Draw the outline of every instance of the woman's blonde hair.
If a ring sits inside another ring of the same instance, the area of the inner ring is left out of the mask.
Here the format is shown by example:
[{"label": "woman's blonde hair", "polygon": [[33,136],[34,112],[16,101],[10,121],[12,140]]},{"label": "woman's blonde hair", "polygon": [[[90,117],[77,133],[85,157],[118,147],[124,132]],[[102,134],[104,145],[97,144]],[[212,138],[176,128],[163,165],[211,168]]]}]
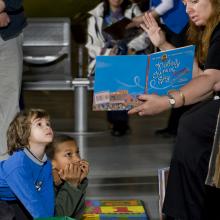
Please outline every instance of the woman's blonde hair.
[{"label": "woman's blonde hair", "polygon": [[31,121],[38,118],[48,118],[49,120],[49,115],[45,110],[41,109],[29,109],[29,110],[18,112],[13,121],[11,122],[7,131],[7,136],[8,154],[12,156],[13,152],[14,152],[24,148],[24,147],[28,147],[29,143],[29,138],[31,130]]},{"label": "woman's blonde hair", "polygon": [[204,64],[208,53],[208,50],[211,36],[213,32],[213,31],[220,21],[220,0],[210,0],[212,7],[212,14],[208,20],[206,25],[202,27],[200,27],[196,26],[193,22],[190,21],[190,25],[188,31],[188,39],[191,44],[193,44],[197,45],[196,56],[200,64]]}]

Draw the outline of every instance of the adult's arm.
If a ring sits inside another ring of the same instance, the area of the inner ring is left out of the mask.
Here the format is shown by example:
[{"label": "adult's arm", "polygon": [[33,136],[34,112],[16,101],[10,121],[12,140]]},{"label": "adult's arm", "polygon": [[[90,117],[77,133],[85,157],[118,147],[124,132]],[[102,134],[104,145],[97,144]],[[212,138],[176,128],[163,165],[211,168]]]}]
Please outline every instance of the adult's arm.
[{"label": "adult's arm", "polygon": [[[205,73],[198,76],[188,83],[188,84],[181,88],[181,92],[184,94],[185,98],[185,105],[187,105],[195,103],[200,101],[204,99],[213,91],[214,87],[220,80],[220,70],[212,69],[207,69],[207,70],[203,72]],[[170,109],[170,104],[167,96],[159,96],[154,94],[152,95],[142,95],[138,98],[143,101],[143,104],[130,110],[128,114],[133,114],[137,113],[141,116],[146,115],[154,115]],[[181,107],[183,104],[183,100],[181,96],[179,91],[174,91],[170,93],[174,98],[176,101],[175,108]]]}]

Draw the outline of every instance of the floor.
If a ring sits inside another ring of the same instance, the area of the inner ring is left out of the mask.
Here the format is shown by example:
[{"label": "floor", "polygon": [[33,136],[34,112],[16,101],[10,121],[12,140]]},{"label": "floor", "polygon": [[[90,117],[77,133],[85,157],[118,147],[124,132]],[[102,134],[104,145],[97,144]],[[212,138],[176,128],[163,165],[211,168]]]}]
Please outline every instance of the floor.
[{"label": "floor", "polygon": [[92,94],[88,94],[89,105],[88,112],[88,132],[82,133],[78,133],[74,132],[73,124],[74,120],[74,104],[72,92],[29,92],[25,91],[24,96],[25,107],[35,107],[44,108],[48,110],[51,116],[55,132],[66,133],[73,136],[77,139],[80,150],[81,156],[90,162],[89,185],[87,195],[88,199],[141,199],[144,203],[149,216],[150,220],[159,220],[158,207],[158,187],[157,172],[158,168],[168,167],[174,139],[161,138],[154,135],[155,130],[166,125],[167,118],[169,113],[165,113],[154,117],[147,117],[131,116],[130,119],[131,134],[120,137],[115,137],[111,136],[109,131],[105,112],[93,112],[90,107]]}]

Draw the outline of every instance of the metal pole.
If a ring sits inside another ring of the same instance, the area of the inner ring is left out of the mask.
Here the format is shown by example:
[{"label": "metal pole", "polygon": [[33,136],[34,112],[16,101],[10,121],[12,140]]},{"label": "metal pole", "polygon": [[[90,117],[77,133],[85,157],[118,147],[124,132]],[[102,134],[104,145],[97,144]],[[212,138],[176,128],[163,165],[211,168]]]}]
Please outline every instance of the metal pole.
[{"label": "metal pole", "polygon": [[89,81],[86,79],[78,79],[80,78],[73,80],[73,84],[75,88],[74,90],[75,104],[74,108],[75,112],[74,123],[74,130],[77,132],[87,132],[88,130],[88,102],[87,93]]},{"label": "metal pole", "polygon": [[78,49],[78,67],[79,65],[78,70],[78,77],[81,78],[83,77],[83,47],[81,44]]}]

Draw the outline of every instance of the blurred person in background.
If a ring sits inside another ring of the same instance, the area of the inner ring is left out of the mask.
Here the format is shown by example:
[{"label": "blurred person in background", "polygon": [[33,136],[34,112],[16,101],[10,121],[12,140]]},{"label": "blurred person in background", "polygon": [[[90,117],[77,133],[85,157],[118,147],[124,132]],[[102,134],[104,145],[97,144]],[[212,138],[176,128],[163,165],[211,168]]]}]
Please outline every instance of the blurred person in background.
[{"label": "blurred person in background", "polygon": [[19,110],[19,100],[21,84],[22,76],[23,57],[22,50],[22,30],[26,25],[26,21],[24,13],[23,4],[22,6],[23,0],[10,0],[4,1],[0,0],[0,80],[0,144],[0,159],[3,159],[7,157],[7,155],[2,155],[7,151],[7,147],[6,134],[8,127],[15,115]]},{"label": "blurred person in background", "polygon": [[[134,54],[145,49],[149,47],[150,43],[146,33],[143,32],[135,37],[131,39],[123,39],[119,41],[115,40],[112,36],[104,31],[104,28],[124,18],[125,17],[131,19],[142,14],[142,13],[136,4],[132,4],[129,0],[104,0],[96,6],[93,10],[89,11],[90,17],[88,21],[88,37],[86,46],[88,50],[89,56],[89,60],[88,75],[90,76],[95,74],[95,70],[96,56],[101,55],[119,55]],[[128,116],[127,111],[112,111],[107,113],[107,119],[111,126],[111,134],[114,136],[121,136],[126,134],[130,130],[129,125],[129,120]]]}]

